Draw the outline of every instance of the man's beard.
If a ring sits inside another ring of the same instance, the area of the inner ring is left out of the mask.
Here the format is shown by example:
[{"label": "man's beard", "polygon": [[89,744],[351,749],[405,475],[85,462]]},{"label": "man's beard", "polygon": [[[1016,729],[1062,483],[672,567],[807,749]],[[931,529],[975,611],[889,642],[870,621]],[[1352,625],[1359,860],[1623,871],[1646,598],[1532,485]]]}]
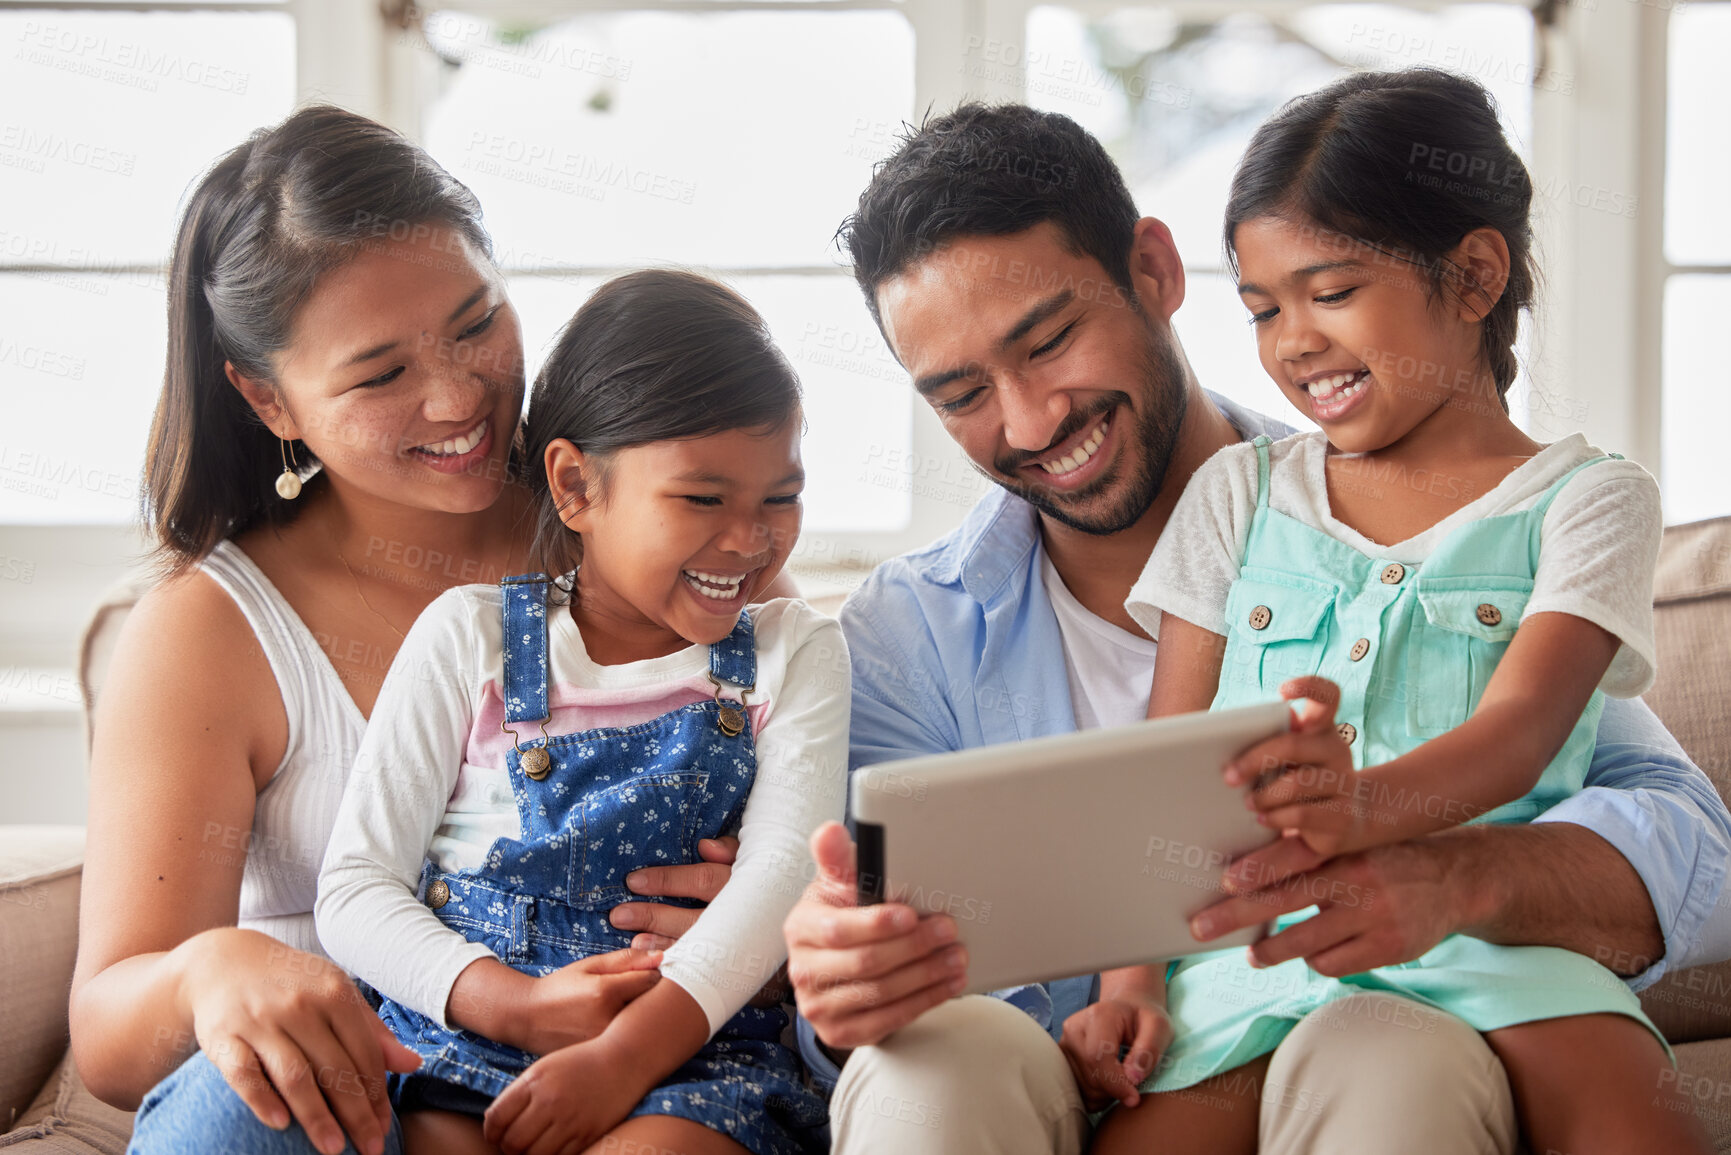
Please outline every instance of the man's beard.
[{"label": "man's beard", "polygon": [[[1141,405],[1133,408],[1130,394],[1115,392],[1084,412],[1072,412],[1053,437],[1047,449],[1035,452],[1012,451],[997,458],[990,478],[1062,525],[1093,535],[1110,535],[1131,527],[1151,506],[1162,487],[1187,409],[1188,396],[1183,362],[1173,347],[1144,318],[1142,328],[1144,337],[1140,367]],[[1119,457],[1092,483],[1076,493],[1060,494],[1044,486],[1023,481],[1016,470],[1082,430],[1096,424],[1101,416],[1118,408],[1114,422],[1133,421],[1129,427],[1120,430]],[[1131,472],[1122,494],[1110,508],[1086,514],[1077,509],[1117,485],[1127,461]]]}]

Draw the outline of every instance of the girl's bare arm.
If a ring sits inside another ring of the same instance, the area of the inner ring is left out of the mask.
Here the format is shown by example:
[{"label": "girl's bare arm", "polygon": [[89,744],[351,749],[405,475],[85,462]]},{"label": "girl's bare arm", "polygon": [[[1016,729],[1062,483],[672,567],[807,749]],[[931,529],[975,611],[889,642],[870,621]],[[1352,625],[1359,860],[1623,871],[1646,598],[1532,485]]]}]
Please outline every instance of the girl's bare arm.
[{"label": "girl's bare arm", "polygon": [[1352,772],[1350,764],[1306,766],[1258,792],[1258,805],[1272,826],[1305,826],[1304,807],[1330,807],[1334,820],[1351,822],[1340,830],[1336,854],[1391,844],[1461,824],[1530,792],[1568,737],[1616,653],[1619,639],[1595,624],[1569,614],[1544,611],[1523,621],[1471,717],[1462,725],[1386,763]]}]

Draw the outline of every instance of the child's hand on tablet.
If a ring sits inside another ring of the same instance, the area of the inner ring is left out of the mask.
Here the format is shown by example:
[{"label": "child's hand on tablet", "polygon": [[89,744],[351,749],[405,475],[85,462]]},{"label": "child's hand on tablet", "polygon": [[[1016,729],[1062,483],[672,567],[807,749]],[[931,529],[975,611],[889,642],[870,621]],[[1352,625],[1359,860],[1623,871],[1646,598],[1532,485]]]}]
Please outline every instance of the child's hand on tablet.
[{"label": "child's hand on tablet", "polygon": [[1096,1112],[1115,1100],[1133,1108],[1140,1100],[1139,1084],[1151,1073],[1173,1037],[1173,1027],[1161,1001],[1153,996],[1129,993],[1104,998],[1067,1018],[1060,1043],[1088,1110]]},{"label": "child's hand on tablet", "polygon": [[1333,721],[1340,694],[1339,687],[1325,678],[1309,677],[1290,680],[1281,687],[1282,696],[1295,702],[1292,731],[1252,748],[1224,768],[1227,784],[1248,787],[1246,805],[1258,812],[1258,821],[1271,828],[1295,834],[1314,852],[1326,858],[1362,847],[1368,811],[1355,797],[1359,784],[1348,742]]}]

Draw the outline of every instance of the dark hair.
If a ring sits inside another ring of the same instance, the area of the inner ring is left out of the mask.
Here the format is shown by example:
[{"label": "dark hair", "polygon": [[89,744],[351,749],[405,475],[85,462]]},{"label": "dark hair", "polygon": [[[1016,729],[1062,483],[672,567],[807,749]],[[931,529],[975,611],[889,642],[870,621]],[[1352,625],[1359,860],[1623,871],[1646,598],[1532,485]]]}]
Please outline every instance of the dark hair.
[{"label": "dark hair", "polygon": [[1066,116],[1012,104],[992,106],[969,101],[907,133],[897,151],[878,165],[854,212],[838,230],[869,308],[881,328],[876,295],[880,286],[949,241],[966,236],[998,236],[1020,232],[1046,221],[1055,222],[1071,252],[1094,258],[1117,285],[1132,295],[1129,256],[1138,214],[1122,176],[1098,140]]},{"label": "dark hair", "polygon": [[[418,147],[386,126],[332,106],[309,106],[255,135],[220,159],[194,188],[178,230],[170,269],[167,364],[164,385],[150,430],[142,495],[144,519],[156,535],[158,556],[172,572],[192,567],[219,542],[260,520],[287,523],[300,506],[276,497],[273,481],[282,469],[282,447],[224,375],[225,360],[246,376],[274,383],[273,357],[289,345],[293,320],[321,277],[357,254],[365,241],[401,239],[435,222],[456,230],[490,260],[492,250],[475,196]],[[296,441],[290,447],[303,466],[315,458]]]},{"label": "dark hair", "polygon": [[1267,215],[1309,222],[1365,243],[1420,270],[1437,296],[1456,271],[1445,258],[1469,232],[1485,226],[1501,232],[1509,248],[1510,271],[1504,291],[1483,319],[1481,349],[1502,404],[1518,370],[1513,350],[1521,311],[1533,306],[1537,277],[1529,212],[1533,189],[1529,173],[1503,135],[1492,98],[1478,82],[1437,69],[1417,68],[1402,71],[1356,73],[1289,102],[1256,131],[1233,180],[1223,229],[1227,258],[1236,273],[1235,231],[1240,224]]},{"label": "dark hair", "polygon": [[691,439],[734,429],[776,429],[800,411],[800,385],[797,375],[772,338],[763,318],[735,291],[707,277],[677,269],[650,269],[619,276],[601,286],[566,325],[534,383],[524,430],[526,472],[536,511],[535,557],[553,574],[568,572],[580,558],[580,543],[560,520],[544,466],[545,449],[556,439],[570,440],[595,466],[585,483],[602,487],[609,455],[618,450],[659,441]]}]

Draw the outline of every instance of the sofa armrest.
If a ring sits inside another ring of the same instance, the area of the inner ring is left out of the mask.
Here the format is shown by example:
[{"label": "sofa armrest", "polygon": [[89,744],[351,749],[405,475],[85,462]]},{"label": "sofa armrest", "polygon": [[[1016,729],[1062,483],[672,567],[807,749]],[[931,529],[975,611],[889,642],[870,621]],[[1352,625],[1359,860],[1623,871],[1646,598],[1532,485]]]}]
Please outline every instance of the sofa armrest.
[{"label": "sofa armrest", "polygon": [[0,1133],[31,1103],[67,1049],[69,996],[77,944],[79,893],[85,834],[83,826],[0,826],[0,1023],[6,1024],[0,1043]]}]

